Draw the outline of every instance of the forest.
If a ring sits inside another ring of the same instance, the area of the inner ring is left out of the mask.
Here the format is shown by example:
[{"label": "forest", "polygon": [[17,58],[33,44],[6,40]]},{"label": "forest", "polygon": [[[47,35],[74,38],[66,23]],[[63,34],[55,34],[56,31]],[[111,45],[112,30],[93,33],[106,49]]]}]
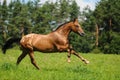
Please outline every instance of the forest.
[{"label": "forest", "polygon": [[40,3],[40,0],[33,0],[35,1],[30,0],[27,2],[24,1],[26,0],[10,0],[12,1],[8,4],[7,5],[7,0],[4,0],[3,3],[0,3],[0,47],[2,47],[3,46],[5,41],[12,37],[20,37],[30,33],[46,34],[52,31],[58,27],[60,25],[64,23],[74,19],[74,18],[78,18],[81,25],[86,34],[84,37],[80,37],[80,36],[74,33],[71,33],[69,38],[70,42],[74,49],[80,52],[85,53],[89,53],[91,52],[96,53],[115,54],[120,54],[120,4],[120,0],[101,0],[100,2],[96,3],[96,7],[95,10],[91,10],[89,6],[86,6],[83,11],[79,10],[81,9],[77,4],[75,0],[56,0],[56,2],[51,2],[47,1],[43,4]]}]

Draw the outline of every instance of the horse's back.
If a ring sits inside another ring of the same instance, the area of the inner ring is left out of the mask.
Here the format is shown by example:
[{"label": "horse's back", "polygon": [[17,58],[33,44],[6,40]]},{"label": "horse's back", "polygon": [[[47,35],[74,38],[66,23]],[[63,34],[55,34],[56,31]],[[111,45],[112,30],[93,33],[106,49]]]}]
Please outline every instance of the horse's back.
[{"label": "horse's back", "polygon": [[24,44],[29,43],[31,43],[33,38],[34,38],[35,34],[36,36],[37,34],[32,33],[24,36],[23,36],[21,40],[20,41],[21,45],[23,42]]},{"label": "horse's back", "polygon": [[24,48],[28,48],[28,46],[32,47],[34,51],[35,50],[43,52],[45,51],[48,52],[53,51],[55,48],[53,43],[50,37],[49,36],[49,35],[36,34],[32,33],[33,34],[29,34],[23,37],[20,42],[21,44]]}]

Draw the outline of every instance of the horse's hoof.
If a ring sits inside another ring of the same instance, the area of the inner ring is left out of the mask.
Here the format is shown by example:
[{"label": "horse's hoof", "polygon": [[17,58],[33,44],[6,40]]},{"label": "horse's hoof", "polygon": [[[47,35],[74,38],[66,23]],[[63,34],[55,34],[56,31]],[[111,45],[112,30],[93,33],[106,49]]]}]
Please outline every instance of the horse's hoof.
[{"label": "horse's hoof", "polygon": [[72,60],[68,60],[68,63],[72,62],[70,61]]},{"label": "horse's hoof", "polygon": [[85,64],[89,64],[90,62],[87,60],[85,59],[83,60]]},{"label": "horse's hoof", "polygon": [[89,61],[85,61],[86,65],[87,64],[91,63]]}]

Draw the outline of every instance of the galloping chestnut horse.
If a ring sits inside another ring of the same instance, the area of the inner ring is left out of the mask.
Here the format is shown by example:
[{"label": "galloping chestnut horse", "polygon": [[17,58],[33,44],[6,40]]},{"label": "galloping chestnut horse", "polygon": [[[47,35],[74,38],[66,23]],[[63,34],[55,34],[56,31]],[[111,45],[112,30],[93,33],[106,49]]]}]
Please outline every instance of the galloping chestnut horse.
[{"label": "galloping chestnut horse", "polygon": [[36,34],[32,33],[25,36],[20,39],[18,38],[14,38],[10,39],[7,41],[6,42],[2,49],[3,51],[3,53],[5,53],[8,47],[9,46],[13,43],[19,41],[21,46],[22,52],[22,54],[18,57],[17,64],[19,64],[24,57],[28,54],[31,60],[31,62],[38,70],[39,68],[35,61],[34,56],[34,51],[47,52],[47,53],[54,52],[60,52],[67,51],[68,53],[68,62],[70,62],[70,58],[71,54],[73,54],[77,56],[79,58],[85,63],[88,64],[89,62],[89,61],[85,59],[74,51],[72,47],[70,46],[69,42],[68,37],[71,31],[72,31],[80,35],[80,36],[84,36],[84,32],[81,27],[80,24],[79,24],[77,19],[73,19],[75,20],[68,22],[61,25],[54,31],[46,35],[38,34]]}]

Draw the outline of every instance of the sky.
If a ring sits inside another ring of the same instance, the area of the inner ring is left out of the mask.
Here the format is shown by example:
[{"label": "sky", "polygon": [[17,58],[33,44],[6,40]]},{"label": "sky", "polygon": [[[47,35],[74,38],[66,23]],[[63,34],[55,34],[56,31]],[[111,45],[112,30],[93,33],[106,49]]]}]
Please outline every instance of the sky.
[{"label": "sky", "polygon": [[80,7],[82,11],[87,5],[93,10],[95,9],[95,7],[96,3],[100,1],[101,0],[76,0],[77,3]]},{"label": "sky", "polygon": [[[75,0],[77,3],[79,7],[80,5],[80,9],[81,11],[87,6],[89,6],[91,9],[92,10],[96,9],[95,8],[96,3],[100,1],[101,0]],[[43,2],[47,1],[55,2],[57,0],[41,0],[41,3],[45,3]]]},{"label": "sky", "polygon": [[[96,9],[95,8],[96,3],[100,1],[101,0],[75,0],[77,3],[79,7],[80,5],[80,9],[81,11],[87,6],[89,6],[91,9],[92,10]],[[44,3],[46,1],[55,2],[57,0],[40,0],[41,2],[39,3]],[[7,0],[7,4],[8,3],[12,0]],[[5,0],[0,0],[0,2],[3,2]],[[24,1],[28,1],[30,0],[26,0]]]}]

